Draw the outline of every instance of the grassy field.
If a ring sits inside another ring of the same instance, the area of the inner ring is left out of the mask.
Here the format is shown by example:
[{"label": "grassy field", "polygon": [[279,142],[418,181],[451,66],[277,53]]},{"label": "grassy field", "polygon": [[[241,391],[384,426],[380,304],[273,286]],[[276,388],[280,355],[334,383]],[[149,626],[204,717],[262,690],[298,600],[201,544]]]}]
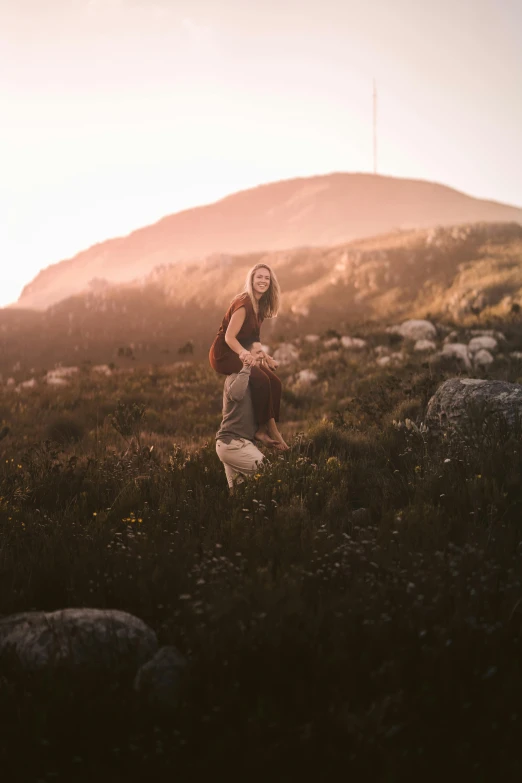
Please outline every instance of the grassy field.
[{"label": "grassy field", "polygon": [[[280,370],[284,386],[282,430],[292,441],[289,454],[276,455],[231,498],[212,441],[220,419],[222,380],[204,364],[192,363],[115,372],[105,379],[83,367],[66,388],[38,388],[0,394],[0,418],[12,431],[0,444],[0,616],[35,608],[49,610],[71,606],[119,608],[136,614],[156,630],[162,644],[174,644],[191,662],[178,713],[164,717],[145,713],[124,693],[107,694],[100,704],[86,697],[75,702],[57,685],[52,699],[40,700],[22,682],[0,677],[0,768],[16,765],[5,780],[204,780],[211,776],[242,780],[336,780],[340,770],[358,780],[438,779],[443,772],[473,781],[518,780],[522,774],[520,747],[522,699],[521,434],[493,421],[474,422],[467,439],[438,438],[421,427],[427,401],[440,383],[456,372],[408,352],[400,368],[379,368],[366,353],[330,352],[304,345],[299,366],[315,369],[319,381],[309,388],[292,384],[292,368]],[[522,382],[522,364],[506,357],[474,376]],[[521,345],[522,328],[510,326],[510,348]],[[379,344],[393,337],[377,332],[367,338]]]}]

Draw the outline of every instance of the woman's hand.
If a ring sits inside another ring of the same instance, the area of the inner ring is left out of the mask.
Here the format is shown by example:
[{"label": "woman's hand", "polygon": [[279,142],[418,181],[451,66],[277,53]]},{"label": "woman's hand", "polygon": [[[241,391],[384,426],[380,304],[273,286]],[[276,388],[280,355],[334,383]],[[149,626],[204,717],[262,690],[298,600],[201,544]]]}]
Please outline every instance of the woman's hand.
[{"label": "woman's hand", "polygon": [[269,369],[273,371],[277,369],[279,363],[272,358],[272,357],[265,353],[264,355],[264,359],[266,364]]},{"label": "woman's hand", "polygon": [[255,360],[251,353],[245,349],[239,353],[239,357],[242,362],[244,366],[252,366],[255,364]]}]

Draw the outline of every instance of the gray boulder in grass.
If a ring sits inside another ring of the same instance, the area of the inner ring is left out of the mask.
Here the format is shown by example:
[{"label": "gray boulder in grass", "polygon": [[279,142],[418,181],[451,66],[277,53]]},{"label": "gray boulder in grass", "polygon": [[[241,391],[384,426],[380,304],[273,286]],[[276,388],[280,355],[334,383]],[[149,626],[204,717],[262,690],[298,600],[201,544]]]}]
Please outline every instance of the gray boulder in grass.
[{"label": "gray boulder in grass", "polygon": [[84,608],[69,608],[52,612],[35,611],[11,615],[0,620],[0,663],[33,674],[56,669],[64,671],[72,670],[76,673],[115,672],[119,670],[134,671],[156,654],[158,643],[155,632],[140,619],[124,611]]},{"label": "gray boulder in grass", "polygon": [[133,687],[148,707],[164,710],[174,709],[178,704],[182,682],[184,678],[187,661],[174,646],[164,646],[159,649],[151,659],[140,667],[134,680]]},{"label": "gray boulder in grass", "polygon": [[473,416],[473,412],[479,409],[490,415],[502,417],[510,426],[514,425],[517,419],[522,420],[522,385],[496,380],[490,380],[463,378],[453,378],[442,383],[428,403],[425,419],[425,424],[433,431],[449,429],[465,430]]}]

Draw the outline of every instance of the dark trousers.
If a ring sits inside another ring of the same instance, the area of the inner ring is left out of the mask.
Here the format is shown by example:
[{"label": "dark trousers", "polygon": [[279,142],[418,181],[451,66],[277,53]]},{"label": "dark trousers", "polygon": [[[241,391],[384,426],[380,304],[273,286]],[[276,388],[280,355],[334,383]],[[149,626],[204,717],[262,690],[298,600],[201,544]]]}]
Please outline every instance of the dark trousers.
[{"label": "dark trousers", "polygon": [[[259,425],[265,424],[273,417],[277,423],[279,419],[282,385],[280,380],[275,373],[264,367],[255,366],[251,368],[250,386],[255,418]],[[218,359],[211,348],[209,356],[210,363],[214,370],[221,374],[226,375],[239,372],[242,368],[243,364],[238,355],[231,350]]]}]

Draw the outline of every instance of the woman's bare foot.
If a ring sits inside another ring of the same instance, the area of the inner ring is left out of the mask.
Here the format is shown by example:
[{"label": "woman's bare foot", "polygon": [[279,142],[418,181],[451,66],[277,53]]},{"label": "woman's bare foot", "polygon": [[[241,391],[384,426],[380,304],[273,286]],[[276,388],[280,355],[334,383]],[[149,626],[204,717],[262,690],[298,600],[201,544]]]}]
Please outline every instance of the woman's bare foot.
[{"label": "woman's bare foot", "polygon": [[268,446],[277,447],[279,443],[279,441],[271,437],[266,430],[258,429],[254,436],[256,440],[258,440]]},{"label": "woman's bare foot", "polygon": [[268,423],[267,429],[270,436],[273,440],[277,441],[279,445],[278,448],[283,451],[289,450],[289,446],[287,445],[278,429],[274,419],[270,419]]}]

